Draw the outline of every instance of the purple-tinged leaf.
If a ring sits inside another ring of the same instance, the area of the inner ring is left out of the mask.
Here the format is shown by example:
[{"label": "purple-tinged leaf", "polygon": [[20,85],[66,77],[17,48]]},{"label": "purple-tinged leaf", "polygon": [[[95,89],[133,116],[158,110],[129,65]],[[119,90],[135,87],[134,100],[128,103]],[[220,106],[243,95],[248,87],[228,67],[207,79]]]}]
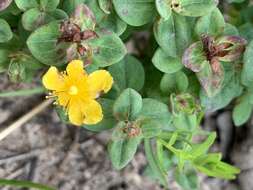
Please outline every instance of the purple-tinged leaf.
[{"label": "purple-tinged leaf", "polygon": [[81,31],[87,30],[88,29],[93,30],[95,29],[96,21],[95,17],[93,13],[89,7],[84,4],[79,4],[81,5],[78,5],[73,14],[71,18],[72,20],[73,18],[73,23],[74,23],[80,27]]},{"label": "purple-tinged leaf", "polygon": [[215,43],[216,43],[215,46],[218,51],[217,55],[216,55],[220,61],[229,62],[234,61],[240,58],[244,51],[246,46],[247,42],[246,40],[238,36],[226,36],[224,37],[218,38]]},{"label": "purple-tinged leaf", "polygon": [[0,0],[0,11],[2,11],[6,9],[12,2],[12,0]]},{"label": "purple-tinged leaf", "polygon": [[206,58],[205,54],[203,50],[203,47],[202,42],[197,42],[193,44],[184,52],[184,54],[182,59],[182,63],[188,68],[194,72],[200,72],[203,68],[206,62],[207,64],[208,62]]},{"label": "purple-tinged leaf", "polygon": [[207,96],[212,97],[219,93],[222,87],[224,79],[224,70],[222,65],[217,59],[213,59],[211,64],[208,62],[205,63],[203,68],[200,72],[196,73],[201,85],[204,89],[207,94]]}]

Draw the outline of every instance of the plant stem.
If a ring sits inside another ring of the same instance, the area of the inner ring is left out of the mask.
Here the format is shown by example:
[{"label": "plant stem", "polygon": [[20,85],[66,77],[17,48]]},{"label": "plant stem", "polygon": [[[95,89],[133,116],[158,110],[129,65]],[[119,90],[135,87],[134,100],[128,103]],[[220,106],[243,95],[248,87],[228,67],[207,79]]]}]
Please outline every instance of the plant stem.
[{"label": "plant stem", "polygon": [[163,173],[163,172],[157,161],[157,159],[156,159],[152,149],[150,139],[144,139],[144,147],[147,160],[152,171],[153,172],[154,172],[163,186],[164,186],[167,190],[168,186],[165,173]]},{"label": "plant stem", "polygon": [[40,190],[55,190],[54,188],[48,187],[44,185],[31,182],[27,181],[13,180],[0,179],[0,185],[5,185],[10,186],[19,187],[34,188]]},{"label": "plant stem", "polygon": [[28,89],[24,89],[15,91],[5,92],[1,92],[0,94],[0,98],[9,97],[25,96],[28,96],[36,94],[41,94],[45,92],[45,89],[42,87],[36,87],[38,88]]}]

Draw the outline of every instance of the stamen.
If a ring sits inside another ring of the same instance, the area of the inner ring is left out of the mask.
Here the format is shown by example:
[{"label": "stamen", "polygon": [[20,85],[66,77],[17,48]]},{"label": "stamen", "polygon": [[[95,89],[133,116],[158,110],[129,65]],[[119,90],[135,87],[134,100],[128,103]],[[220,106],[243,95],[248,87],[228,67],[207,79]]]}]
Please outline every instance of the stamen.
[{"label": "stamen", "polygon": [[57,96],[55,95],[49,95],[45,97],[46,99],[55,98]]}]

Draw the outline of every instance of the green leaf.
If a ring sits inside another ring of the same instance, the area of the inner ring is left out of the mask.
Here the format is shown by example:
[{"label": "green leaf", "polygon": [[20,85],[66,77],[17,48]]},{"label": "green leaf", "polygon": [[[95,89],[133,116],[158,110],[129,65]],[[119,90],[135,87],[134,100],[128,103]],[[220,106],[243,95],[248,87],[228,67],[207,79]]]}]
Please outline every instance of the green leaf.
[{"label": "green leaf", "polygon": [[241,3],[245,1],[246,0],[227,0],[228,3]]},{"label": "green leaf", "polygon": [[47,12],[54,11],[56,9],[60,2],[60,0],[40,0],[40,8],[45,11]]},{"label": "green leaf", "polygon": [[155,8],[155,4],[154,0],[144,0],[146,1],[140,0],[113,0],[113,4],[117,13],[121,19],[127,23],[128,24],[134,26],[140,26],[146,24],[151,21],[152,21],[156,14]]},{"label": "green leaf", "polygon": [[207,15],[203,16],[198,19],[195,27],[195,31],[198,36],[201,37],[201,35],[206,34],[213,36],[218,36],[223,33],[225,26],[225,21],[222,14],[218,8],[215,8],[214,10]]},{"label": "green leaf", "polygon": [[225,27],[223,35],[226,36],[240,36],[239,33],[238,28],[233,25],[229,23],[227,23],[226,22]]},{"label": "green leaf", "polygon": [[20,38],[20,37],[15,34],[14,33],[12,39],[5,43],[0,43],[0,48],[3,49],[7,49],[11,51],[19,51],[22,47],[23,49],[24,45]]},{"label": "green leaf", "polygon": [[246,86],[251,87],[253,83],[253,74],[252,76],[253,70],[253,41],[251,41],[247,47],[245,52],[244,54],[243,63],[242,76],[241,74],[242,79],[242,83]]},{"label": "green leaf", "polygon": [[144,120],[146,119],[157,122],[156,127],[158,124],[158,128],[160,125],[160,128],[167,129],[167,130],[171,128],[171,122],[172,118],[171,117],[171,113],[170,113],[167,105],[157,100],[149,98],[145,98],[147,99],[143,99],[143,105],[141,110],[139,114],[138,115],[138,119],[140,120]]},{"label": "green leaf", "polygon": [[9,51],[5,49],[0,49],[0,73],[4,71],[8,68],[8,65],[10,61],[9,57],[10,51]]},{"label": "green leaf", "polygon": [[39,6],[38,1],[36,0],[28,0],[30,1],[24,0],[26,1],[22,0],[15,0],[15,2],[17,6],[20,10],[25,11],[32,8],[38,8]]},{"label": "green leaf", "polygon": [[[97,23],[97,26],[102,29],[105,29],[112,32],[116,33],[117,35],[121,35],[126,29],[127,28],[127,24],[122,20],[119,18],[112,6],[111,1],[105,0],[101,0],[101,2],[97,1],[88,1],[87,4],[94,13],[96,13],[95,15]],[[102,1],[104,1],[104,4],[107,8],[104,7],[104,9],[108,9],[106,14],[101,8],[102,4],[101,6]]]},{"label": "green leaf", "polygon": [[163,127],[159,121],[157,121],[150,119],[142,119],[140,122],[139,120],[140,124],[140,125],[143,137],[146,138],[153,138],[158,136],[162,131],[162,129],[164,126]]},{"label": "green leaf", "polygon": [[108,32],[103,32],[105,33],[99,33],[99,38],[95,38],[88,41],[87,43],[92,47],[93,51],[92,60],[93,58],[93,63],[96,64],[101,67],[105,67],[113,64],[118,62],[123,59],[123,58],[127,52],[127,51],[123,42],[122,41],[116,34]]},{"label": "green leaf", "polygon": [[233,120],[236,126],[240,126],[247,122],[247,121],[250,117],[252,112],[253,106],[251,103],[250,98],[251,98],[251,94],[246,93],[241,97],[239,99],[233,110],[233,115],[232,113],[233,119]]},{"label": "green leaf", "polygon": [[[138,137],[131,137],[123,139],[113,140],[109,143],[108,148],[110,158],[112,162],[112,164],[114,168],[119,170],[125,167],[133,158],[142,139],[141,136],[136,136]],[[115,130],[119,130],[116,128],[124,128],[125,124],[124,122],[120,122],[115,129]]]},{"label": "green leaf", "polygon": [[195,114],[189,115],[182,113],[180,113],[176,115],[173,118],[173,124],[176,128],[176,129],[189,132],[194,132],[199,127],[198,120],[197,116]]},{"label": "green leaf", "polygon": [[34,57],[43,63],[47,65],[62,65],[62,64],[67,62],[66,47],[63,45],[57,43],[58,39],[60,36],[60,32],[59,30],[60,26],[58,22],[52,22],[48,24],[41,27],[33,32],[28,39],[27,42],[28,47]]},{"label": "green leaf", "polygon": [[20,51],[20,52],[10,54],[12,55],[12,56],[8,70],[8,75],[9,73],[10,79],[14,82],[18,82],[22,81],[27,82],[31,82],[33,79],[34,75],[39,69],[43,68],[43,65],[30,55]]},{"label": "green leaf", "polygon": [[103,98],[99,100],[100,105],[101,104],[103,111],[103,120],[97,124],[95,125],[88,125],[82,126],[85,128],[91,131],[98,132],[110,129],[114,127],[116,123],[116,121],[113,115],[113,107],[114,101],[109,99],[105,99]]},{"label": "green leaf", "polygon": [[203,88],[207,94],[207,96],[212,97],[218,94],[221,90],[223,85],[224,77],[224,71],[223,66],[222,64],[218,62],[217,64],[219,64],[219,69],[218,71],[214,71],[211,66],[209,62],[205,62],[205,64],[203,68],[204,69],[197,73],[196,73],[199,80]]},{"label": "green leaf", "polygon": [[25,29],[29,31],[32,31],[45,24],[49,23],[49,22],[54,20],[54,18],[49,15],[45,12],[41,12],[38,8],[32,8],[25,12],[22,16],[22,23]]},{"label": "green leaf", "polygon": [[169,95],[167,94],[176,93],[185,92],[187,90],[189,82],[187,76],[183,73],[185,72],[180,71],[172,74],[165,74],[162,79],[160,84],[160,88],[163,93]]},{"label": "green leaf", "polygon": [[225,107],[236,97],[240,96],[242,92],[243,88],[242,88],[240,80],[240,76],[237,70],[238,65],[232,65],[230,64],[226,66],[224,63],[225,72],[225,76],[224,85],[219,93],[213,97],[208,97],[205,92],[201,91],[200,96],[201,104],[206,110],[207,111],[215,111]]},{"label": "green leaf", "polygon": [[131,88],[137,91],[140,91],[143,87],[144,86],[145,74],[144,69],[142,65],[139,61],[139,60],[134,57],[130,55],[127,55],[122,61],[109,67],[109,71],[113,77],[114,81],[114,88],[120,92],[127,88]]},{"label": "green leaf", "polygon": [[99,7],[102,9],[105,14],[110,14],[110,10],[111,2],[108,0],[98,0]]},{"label": "green leaf", "polygon": [[161,48],[158,48],[155,53],[152,59],[152,61],[155,67],[159,70],[165,73],[170,73],[168,74],[174,73],[180,70],[183,66],[182,62],[181,64],[181,59],[168,56]]},{"label": "green leaf", "polygon": [[72,14],[77,6],[83,3],[85,3],[86,0],[64,0],[63,3],[63,10],[65,10],[69,15]]},{"label": "green leaf", "polygon": [[166,20],[170,17],[171,13],[172,13],[170,0],[155,0],[156,4],[156,6],[157,10],[161,17],[165,19]]},{"label": "green leaf", "polygon": [[0,11],[2,11],[6,9],[12,2],[12,0],[2,0],[0,4]]},{"label": "green leaf", "polygon": [[172,3],[172,9],[179,14],[186,16],[194,17],[203,16],[208,14],[216,7],[217,3],[217,1],[215,0],[204,0],[206,1],[200,0],[173,0]]},{"label": "green leaf", "polygon": [[199,188],[198,181],[198,177],[196,171],[192,169],[187,169],[189,170],[183,171],[183,173],[178,171],[177,169],[175,173],[175,178],[177,182],[182,188],[184,190],[198,190]]},{"label": "green leaf", "polygon": [[95,17],[93,13],[89,7],[84,4],[81,4],[76,7],[74,12],[72,16],[73,19],[73,23],[77,24],[80,28],[82,32],[83,31],[88,30],[88,29],[93,30],[95,29],[96,21]]},{"label": "green leaf", "polygon": [[13,55],[15,55],[15,59],[16,59],[21,63],[19,64],[23,64],[27,69],[35,71],[35,70],[39,70],[39,69],[43,68],[43,65],[37,60],[29,54],[28,54],[24,52],[19,52],[15,54]]},{"label": "green leaf", "polygon": [[115,33],[120,36],[125,31],[127,27],[127,24],[118,17],[114,11],[112,11],[109,15],[105,15],[103,19],[99,22],[98,21],[98,25],[100,28],[104,28]]},{"label": "green leaf", "polygon": [[175,13],[174,13],[170,15],[170,16],[166,21],[162,18],[161,18],[155,22],[154,27],[154,34],[157,42],[167,55],[172,57],[176,57],[181,56],[184,50],[185,49],[189,46],[191,38],[191,30],[186,18],[182,16]]},{"label": "green leaf", "polygon": [[204,68],[206,63],[208,64],[208,62],[206,59],[206,57],[203,48],[202,42],[197,42],[193,44],[190,47],[185,50],[182,60],[182,63],[188,68],[194,72],[199,72]]},{"label": "green leaf", "polygon": [[214,144],[216,138],[216,134],[217,133],[213,132],[209,134],[207,138],[204,142],[199,144],[194,144],[192,147],[192,151],[191,149],[190,153],[192,156],[197,157],[202,155],[208,152],[209,148]]},{"label": "green leaf", "polygon": [[249,22],[246,23],[242,25],[238,28],[239,30],[240,36],[241,36],[247,40],[249,41],[253,40],[253,24]]},{"label": "green leaf", "polygon": [[119,120],[125,121],[128,120],[134,120],[140,112],[142,108],[142,98],[140,94],[134,90],[129,88],[125,90],[121,93],[121,94],[116,100],[113,107],[113,112],[115,117]]},{"label": "green leaf", "polygon": [[56,9],[53,11],[48,13],[48,15],[54,18],[54,20],[61,20],[59,21],[64,20],[68,19],[68,16],[66,12],[61,9]]},{"label": "green leaf", "polygon": [[[106,17],[107,16],[109,15],[107,13],[106,15],[102,9],[101,9],[99,5],[98,0],[95,1],[91,0],[86,0],[85,4],[92,10],[96,18],[97,23],[101,23]],[[111,2],[112,4],[112,1]]]},{"label": "green leaf", "polygon": [[239,169],[232,166],[221,161],[221,155],[216,153],[211,153],[213,154],[209,154],[202,156],[201,156],[194,160],[194,162],[193,162],[197,170],[198,170],[204,173],[209,176],[214,177],[225,179],[235,179],[235,175],[239,173],[240,173],[240,171]]},{"label": "green leaf", "polygon": [[12,39],[13,35],[13,34],[9,25],[5,20],[0,18],[0,27],[1,25],[0,30],[0,43],[3,43],[7,42]]}]

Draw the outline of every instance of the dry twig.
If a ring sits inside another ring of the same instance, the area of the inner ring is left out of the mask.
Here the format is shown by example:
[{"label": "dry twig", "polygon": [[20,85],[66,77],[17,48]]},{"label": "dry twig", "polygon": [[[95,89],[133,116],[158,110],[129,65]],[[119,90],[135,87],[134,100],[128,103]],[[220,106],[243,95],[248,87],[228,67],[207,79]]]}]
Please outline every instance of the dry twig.
[{"label": "dry twig", "polygon": [[20,127],[28,121],[38,114],[51,104],[53,100],[51,99],[43,101],[41,104],[40,104],[34,108],[29,112],[27,113],[17,120],[12,124],[5,129],[0,132],[0,141],[7,137],[7,136]]}]

